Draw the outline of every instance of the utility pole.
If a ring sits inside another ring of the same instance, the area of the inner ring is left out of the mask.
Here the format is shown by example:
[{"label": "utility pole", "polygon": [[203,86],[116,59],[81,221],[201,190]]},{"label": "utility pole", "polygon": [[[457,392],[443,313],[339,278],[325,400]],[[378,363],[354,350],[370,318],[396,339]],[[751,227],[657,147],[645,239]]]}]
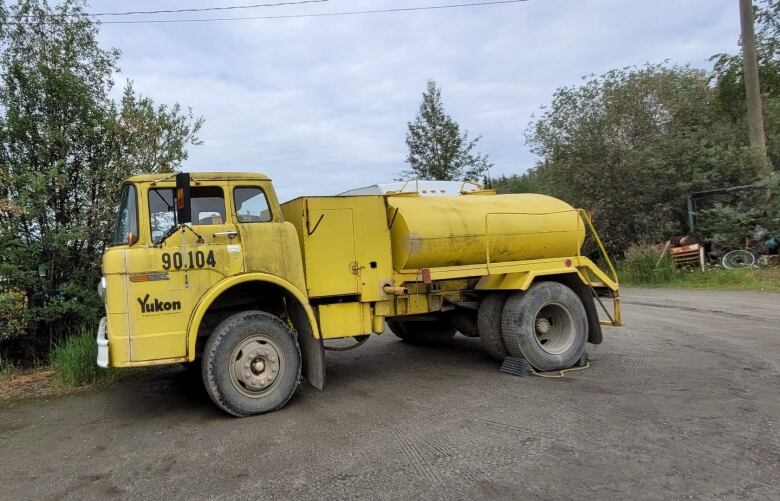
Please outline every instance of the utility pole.
[{"label": "utility pole", "polygon": [[741,23],[741,32],[744,66],[744,78],[746,89],[747,109],[750,143],[756,157],[757,167],[757,172],[760,178],[768,178],[769,172],[763,120],[755,40],[753,12],[753,0],[739,0]]}]

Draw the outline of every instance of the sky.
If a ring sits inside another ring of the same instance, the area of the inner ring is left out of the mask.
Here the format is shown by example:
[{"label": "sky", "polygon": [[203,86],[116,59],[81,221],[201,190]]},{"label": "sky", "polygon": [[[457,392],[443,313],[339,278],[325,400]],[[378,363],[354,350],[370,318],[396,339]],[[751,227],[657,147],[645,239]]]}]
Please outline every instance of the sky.
[{"label": "sky", "polygon": [[[414,119],[427,79],[439,83],[446,112],[473,135],[482,135],[478,149],[490,156],[492,176],[522,173],[537,162],[523,134],[534,114],[551,101],[555,88],[580,84],[584,76],[622,67],[664,62],[708,68],[712,54],[738,51],[738,0],[532,0],[520,3],[427,11],[329,17],[164,24],[102,24],[101,42],[122,51],[116,96],[129,78],[137,91],[159,103],[181,103],[206,120],[200,135],[205,144],[191,147],[183,171],[249,171],[269,174],[282,201],[302,195],[332,195],[347,189],[395,180],[405,168],[407,122]],[[331,0],[319,3],[215,12],[126,17],[120,19],[165,19],[300,14],[464,3],[475,0]],[[253,4],[260,0],[92,0],[89,12]]]}]

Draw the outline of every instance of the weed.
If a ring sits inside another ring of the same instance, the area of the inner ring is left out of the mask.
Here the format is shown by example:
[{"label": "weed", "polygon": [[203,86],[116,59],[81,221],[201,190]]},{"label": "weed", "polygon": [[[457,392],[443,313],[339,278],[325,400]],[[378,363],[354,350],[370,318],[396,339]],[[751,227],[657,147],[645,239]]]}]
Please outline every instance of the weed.
[{"label": "weed", "polygon": [[633,245],[626,252],[626,257],[622,264],[619,276],[623,282],[632,284],[653,285],[667,284],[673,281],[680,272],[674,266],[668,255],[661,257],[660,250],[652,246],[641,246]]},{"label": "weed", "polygon": [[71,336],[54,350],[51,359],[58,379],[67,386],[81,386],[109,382],[115,380],[117,376],[117,371],[112,369],[104,369],[96,366],[97,348],[93,330],[84,327],[78,333]]}]

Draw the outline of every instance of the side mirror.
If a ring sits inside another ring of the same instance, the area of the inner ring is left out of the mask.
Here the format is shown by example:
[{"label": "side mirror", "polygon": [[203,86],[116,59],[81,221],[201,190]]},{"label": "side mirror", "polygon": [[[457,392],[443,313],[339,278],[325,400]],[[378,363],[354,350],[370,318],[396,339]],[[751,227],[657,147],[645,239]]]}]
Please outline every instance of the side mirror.
[{"label": "side mirror", "polygon": [[176,198],[177,220],[177,224],[190,224],[192,215],[191,212],[190,185],[190,173],[178,173],[176,176]]}]

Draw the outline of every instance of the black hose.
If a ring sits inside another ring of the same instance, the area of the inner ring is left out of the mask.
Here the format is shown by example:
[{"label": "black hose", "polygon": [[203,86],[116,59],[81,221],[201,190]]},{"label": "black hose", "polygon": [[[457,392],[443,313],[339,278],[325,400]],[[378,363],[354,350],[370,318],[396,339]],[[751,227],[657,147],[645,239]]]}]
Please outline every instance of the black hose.
[{"label": "black hose", "polygon": [[344,347],[330,347],[323,344],[324,349],[328,351],[333,351],[337,352],[348,351],[356,348],[360,346],[366,342],[370,337],[370,335],[365,335],[363,336],[355,336],[356,343],[352,345]]}]

